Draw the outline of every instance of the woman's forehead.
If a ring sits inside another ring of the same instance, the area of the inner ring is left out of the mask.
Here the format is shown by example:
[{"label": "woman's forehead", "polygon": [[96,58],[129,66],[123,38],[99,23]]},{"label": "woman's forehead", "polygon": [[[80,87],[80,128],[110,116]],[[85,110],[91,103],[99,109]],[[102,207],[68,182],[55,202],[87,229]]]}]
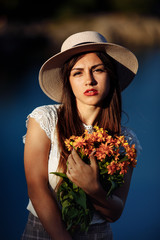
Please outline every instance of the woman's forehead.
[{"label": "woman's forehead", "polygon": [[98,57],[96,53],[92,52],[94,53],[87,53],[80,56],[79,57],[73,66],[73,68],[82,68],[87,65],[95,66],[96,65],[103,64],[103,63],[99,57]]}]

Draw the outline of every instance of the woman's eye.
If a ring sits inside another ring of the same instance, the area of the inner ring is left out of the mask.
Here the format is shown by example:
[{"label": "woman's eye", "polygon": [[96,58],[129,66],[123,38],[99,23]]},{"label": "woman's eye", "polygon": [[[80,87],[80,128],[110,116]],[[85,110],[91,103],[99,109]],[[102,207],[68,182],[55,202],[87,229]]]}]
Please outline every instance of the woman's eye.
[{"label": "woman's eye", "polygon": [[81,72],[76,72],[73,74],[73,76],[77,76],[81,74]]},{"label": "woman's eye", "polygon": [[97,68],[99,69],[95,69],[94,72],[104,72],[105,70],[101,68]]}]

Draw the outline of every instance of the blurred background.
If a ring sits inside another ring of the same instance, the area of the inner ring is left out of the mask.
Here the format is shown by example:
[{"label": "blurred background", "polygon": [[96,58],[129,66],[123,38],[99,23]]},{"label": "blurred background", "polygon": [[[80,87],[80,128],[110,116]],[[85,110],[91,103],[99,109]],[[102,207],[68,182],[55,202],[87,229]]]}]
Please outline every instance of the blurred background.
[{"label": "blurred background", "polygon": [[123,105],[123,110],[127,113],[128,119],[124,113],[121,125],[126,125],[136,132],[142,147],[142,151],[139,157],[137,166],[134,172],[130,189],[125,209],[120,219],[112,225],[115,240],[160,240],[159,220],[160,210],[159,204],[160,192],[159,167],[160,169],[159,144],[160,100],[159,96],[160,82],[160,4],[159,0],[74,0],[62,0],[57,2],[52,0],[39,1],[35,0],[0,0],[0,111],[1,115],[0,120],[0,164],[1,168],[0,179],[1,186],[0,209],[1,220],[0,229],[0,240],[19,240],[24,229],[28,214],[26,208],[28,202],[27,189],[24,172],[23,161],[23,148],[22,137],[26,132],[25,122],[28,114],[37,106],[55,103],[45,96],[38,85],[38,72],[44,61],[59,51],[61,45],[65,38],[74,33],[87,30],[94,30],[100,32],[111,42],[123,45],[135,53],[139,61],[139,71],[132,84],[122,93]]}]

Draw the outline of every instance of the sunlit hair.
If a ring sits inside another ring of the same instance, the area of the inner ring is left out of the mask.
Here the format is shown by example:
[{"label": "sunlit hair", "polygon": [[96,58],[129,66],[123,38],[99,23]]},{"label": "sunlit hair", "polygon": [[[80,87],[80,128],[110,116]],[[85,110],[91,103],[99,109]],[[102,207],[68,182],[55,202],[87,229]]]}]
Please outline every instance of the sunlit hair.
[{"label": "sunlit hair", "polygon": [[[71,59],[65,63],[62,69],[62,75],[64,82],[63,87],[63,91],[62,104],[58,111],[58,116],[57,129],[59,141],[59,146],[61,151],[61,155],[59,164],[58,169],[65,173],[66,170],[66,161],[68,157],[68,153],[65,147],[64,143],[65,139],[70,137],[72,135],[81,135],[84,131],[84,127],[79,115],[78,110],[76,104],[76,100],[70,85],[69,78],[71,70],[76,63],[85,53],[76,56]],[[120,134],[121,128],[121,94],[120,90],[119,83],[116,72],[115,63],[113,59],[104,52],[95,52],[100,59],[103,63],[108,74],[110,79],[110,90],[108,95],[103,101],[102,107],[100,112],[95,121],[98,126],[108,130],[110,134],[114,135],[115,134]]]}]

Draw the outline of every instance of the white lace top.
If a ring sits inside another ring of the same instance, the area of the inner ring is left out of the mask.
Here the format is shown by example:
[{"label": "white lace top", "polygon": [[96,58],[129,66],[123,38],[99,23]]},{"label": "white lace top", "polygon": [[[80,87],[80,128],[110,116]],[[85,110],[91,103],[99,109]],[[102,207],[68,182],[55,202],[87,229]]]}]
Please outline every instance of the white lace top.
[{"label": "white lace top", "polygon": [[[49,173],[51,172],[55,172],[57,169],[59,161],[60,155],[60,153],[58,147],[58,143],[56,131],[56,125],[58,117],[57,114],[57,110],[60,105],[45,105],[47,106],[36,107],[38,108],[34,109],[32,113],[28,115],[26,123],[26,127],[28,126],[28,122],[29,118],[34,118],[40,125],[40,126],[45,132],[48,137],[51,141],[51,147],[48,162],[48,173],[49,183],[52,190],[54,191],[55,188],[59,179],[59,178],[52,174]],[[125,136],[128,141],[130,145],[134,144],[137,146],[136,147],[138,154],[141,148],[141,147],[135,133],[128,128],[126,127],[122,127],[122,135],[126,135]],[[102,222],[105,220],[97,213],[96,212],[93,218],[92,223],[93,224]],[[33,215],[37,216],[37,215],[32,204],[30,200],[28,205],[27,208]],[[88,131],[92,131],[92,126],[88,126],[84,124],[84,126]],[[23,138],[23,142],[25,143],[25,135]]]}]

